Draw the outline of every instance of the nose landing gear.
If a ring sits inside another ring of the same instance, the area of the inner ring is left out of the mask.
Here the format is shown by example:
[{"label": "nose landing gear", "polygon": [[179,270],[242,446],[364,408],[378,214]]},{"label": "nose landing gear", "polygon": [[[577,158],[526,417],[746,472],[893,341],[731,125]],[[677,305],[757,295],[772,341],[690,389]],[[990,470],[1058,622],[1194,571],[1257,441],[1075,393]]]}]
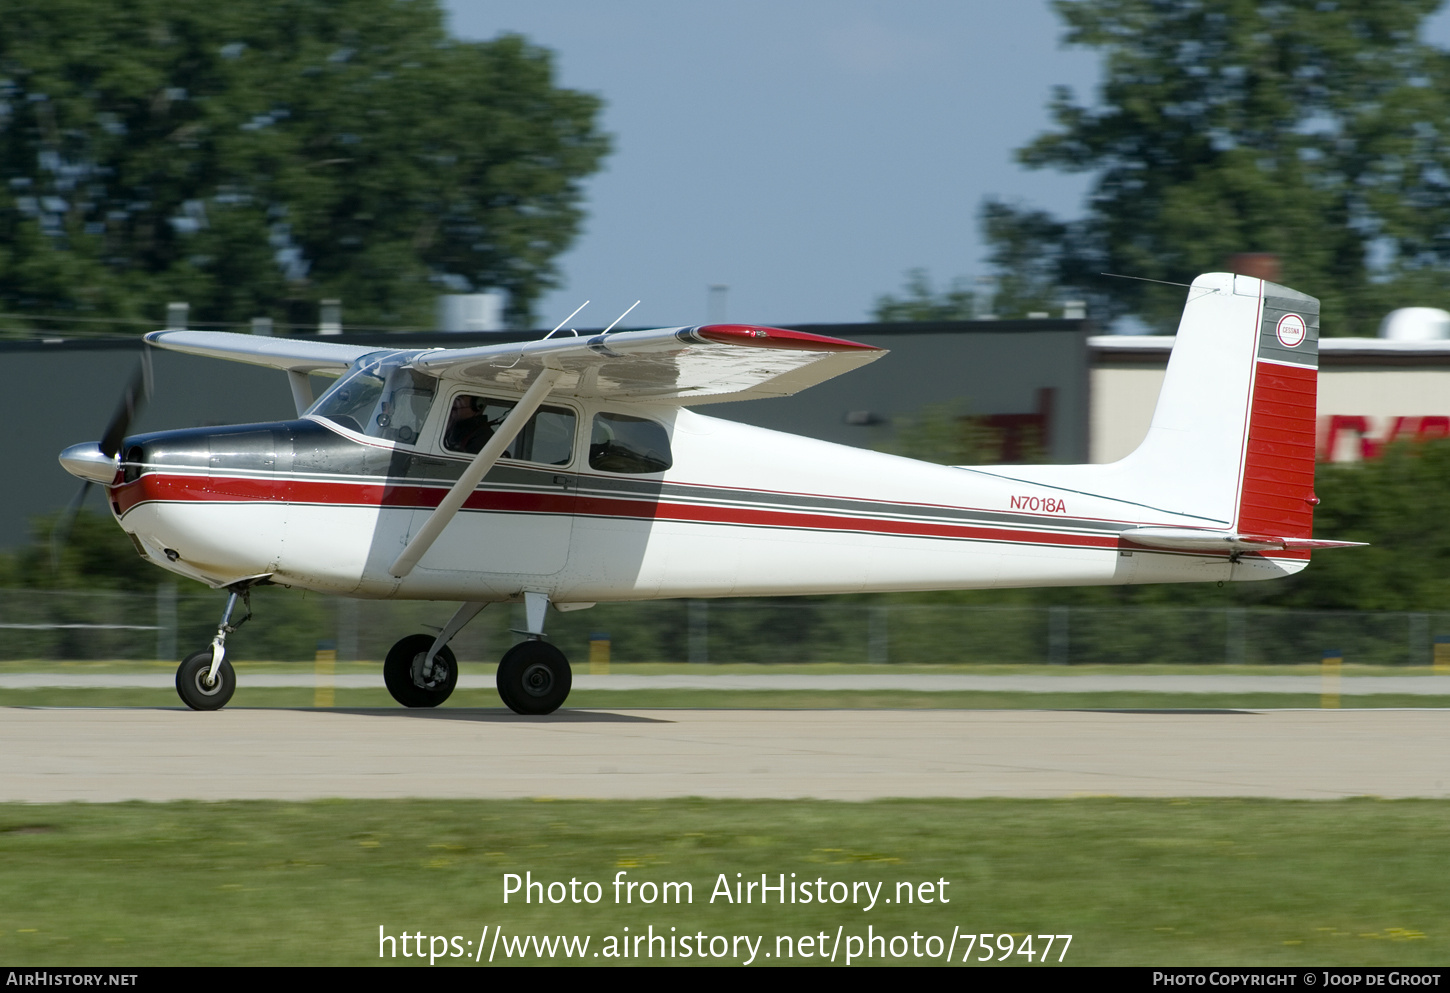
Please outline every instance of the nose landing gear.
[{"label": "nose landing gear", "polygon": [[[230,663],[225,660],[225,644],[227,636],[252,617],[249,585],[232,588],[215,637],[209,647],[186,657],[177,670],[176,689],[182,701],[193,710],[206,711],[222,709],[230,700],[236,687],[235,673]],[[235,625],[230,624],[230,619],[239,598],[244,602],[246,613]]]}]

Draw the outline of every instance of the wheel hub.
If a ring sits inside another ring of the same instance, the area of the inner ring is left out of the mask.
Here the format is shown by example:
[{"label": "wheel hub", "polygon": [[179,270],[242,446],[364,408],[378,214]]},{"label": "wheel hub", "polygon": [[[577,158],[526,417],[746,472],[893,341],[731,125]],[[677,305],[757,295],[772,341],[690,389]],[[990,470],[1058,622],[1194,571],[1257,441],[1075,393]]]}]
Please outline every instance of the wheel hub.
[{"label": "wheel hub", "polygon": [[530,696],[539,697],[546,696],[552,690],[554,683],[554,674],[549,667],[541,663],[534,663],[527,667],[522,676],[522,687]]},{"label": "wheel hub", "polygon": [[431,677],[425,679],[423,673],[427,652],[416,655],[411,668],[411,674],[414,685],[420,688],[432,690],[436,688],[446,681],[448,671],[446,662],[440,656],[434,659]]}]

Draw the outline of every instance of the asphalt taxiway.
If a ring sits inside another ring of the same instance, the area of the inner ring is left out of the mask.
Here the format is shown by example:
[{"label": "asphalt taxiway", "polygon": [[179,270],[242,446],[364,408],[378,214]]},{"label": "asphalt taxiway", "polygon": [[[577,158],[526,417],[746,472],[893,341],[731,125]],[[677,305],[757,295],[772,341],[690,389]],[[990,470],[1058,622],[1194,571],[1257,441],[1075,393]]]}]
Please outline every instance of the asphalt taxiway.
[{"label": "asphalt taxiway", "polygon": [[1293,798],[1450,796],[1450,710],[1380,709],[1166,712],[894,710],[568,710],[537,719],[492,709],[372,710],[232,709],[207,714],[175,709],[0,708],[0,802],[436,797],[441,798],[579,797],[644,798],[681,796],[863,800],[891,797],[1243,796]]}]

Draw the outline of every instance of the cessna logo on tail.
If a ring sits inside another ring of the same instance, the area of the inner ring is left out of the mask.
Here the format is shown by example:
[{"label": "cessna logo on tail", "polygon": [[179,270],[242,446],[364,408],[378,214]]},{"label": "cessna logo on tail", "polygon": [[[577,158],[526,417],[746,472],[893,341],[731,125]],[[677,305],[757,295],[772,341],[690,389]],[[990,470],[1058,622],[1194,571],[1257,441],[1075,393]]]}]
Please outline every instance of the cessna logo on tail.
[{"label": "cessna logo on tail", "polygon": [[1296,347],[1304,341],[1307,331],[1304,319],[1297,314],[1289,313],[1280,319],[1276,329],[1277,337],[1285,347]]}]

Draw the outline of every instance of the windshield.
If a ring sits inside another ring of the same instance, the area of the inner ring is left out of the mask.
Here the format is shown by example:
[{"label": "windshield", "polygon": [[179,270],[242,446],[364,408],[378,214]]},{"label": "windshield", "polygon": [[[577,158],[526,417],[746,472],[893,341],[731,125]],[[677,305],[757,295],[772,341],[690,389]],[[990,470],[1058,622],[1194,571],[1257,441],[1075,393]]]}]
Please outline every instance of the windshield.
[{"label": "windshield", "polygon": [[341,426],[377,438],[409,444],[416,443],[437,391],[437,380],[405,366],[417,353],[404,353],[387,353],[376,359],[366,356],[323,395],[308,412],[328,419]]}]

